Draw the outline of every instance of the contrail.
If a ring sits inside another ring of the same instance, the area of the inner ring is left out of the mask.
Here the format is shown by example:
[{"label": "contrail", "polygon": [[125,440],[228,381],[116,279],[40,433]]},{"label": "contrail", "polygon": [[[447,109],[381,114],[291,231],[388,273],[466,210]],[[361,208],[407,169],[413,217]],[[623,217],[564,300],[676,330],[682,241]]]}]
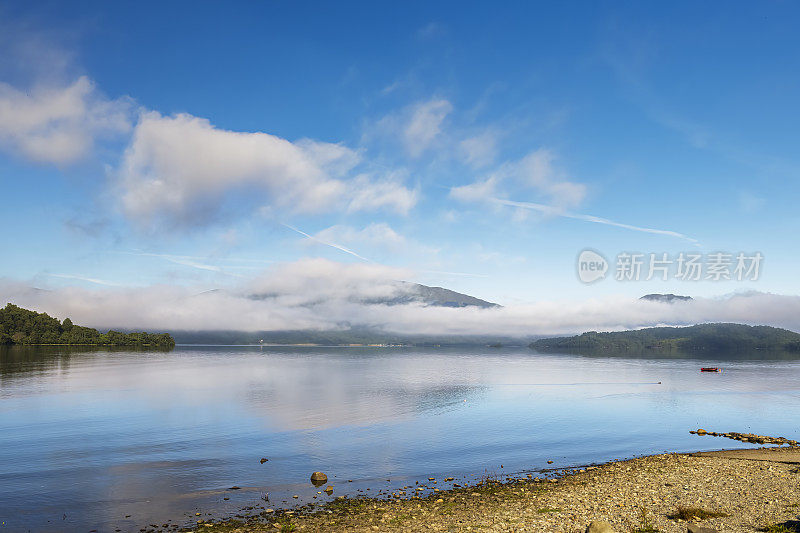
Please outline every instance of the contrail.
[{"label": "contrail", "polygon": [[112,282],[94,278],[85,277],[77,275],[64,274],[52,273],[47,273],[48,276],[60,278],[65,279],[71,279],[83,281],[105,286],[111,286],[115,287],[120,285],[119,284]]},{"label": "contrail", "polygon": [[635,231],[668,236],[679,238],[690,242],[699,246],[698,240],[684,234],[674,231],[636,226],[617,222],[604,218],[591,215],[567,212],[549,205],[526,202],[520,202],[495,198],[491,198],[492,201],[503,205],[522,208],[541,212],[550,215],[579,220],[618,227]]},{"label": "contrail", "polygon": [[325,241],[308,234],[297,228],[285,223],[280,222],[281,225],[298,233],[315,242],[334,248],[351,255],[368,263],[372,263],[374,262],[343,246],[335,243]]},{"label": "contrail", "polygon": [[135,252],[119,252],[124,254],[147,257],[153,257],[160,258],[175,264],[218,273],[234,277],[241,277],[241,275],[232,273],[227,271],[222,267],[196,261],[197,257],[193,256],[187,256],[166,254]]}]

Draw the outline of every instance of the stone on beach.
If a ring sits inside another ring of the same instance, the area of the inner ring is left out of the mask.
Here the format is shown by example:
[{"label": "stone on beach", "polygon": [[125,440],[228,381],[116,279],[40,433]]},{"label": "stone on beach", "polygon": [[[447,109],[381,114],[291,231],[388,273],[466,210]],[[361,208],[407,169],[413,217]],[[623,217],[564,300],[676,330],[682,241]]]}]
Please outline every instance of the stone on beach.
[{"label": "stone on beach", "polygon": [[701,526],[694,524],[688,524],[687,529],[687,533],[719,533],[718,530]]},{"label": "stone on beach", "polygon": [[320,486],[326,483],[328,479],[326,474],[318,471],[311,474],[311,481],[314,486]]},{"label": "stone on beach", "polygon": [[588,526],[585,533],[615,533],[615,531],[610,523],[606,521],[592,521]]}]

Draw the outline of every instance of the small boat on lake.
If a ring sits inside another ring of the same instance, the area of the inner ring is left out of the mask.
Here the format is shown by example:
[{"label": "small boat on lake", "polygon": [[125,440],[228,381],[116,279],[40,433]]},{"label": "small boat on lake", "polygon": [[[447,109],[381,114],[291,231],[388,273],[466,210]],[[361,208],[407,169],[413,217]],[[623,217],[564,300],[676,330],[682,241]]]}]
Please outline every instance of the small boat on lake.
[{"label": "small boat on lake", "polygon": [[700,371],[703,372],[712,372],[721,373],[722,371],[720,368],[716,367],[701,367]]}]

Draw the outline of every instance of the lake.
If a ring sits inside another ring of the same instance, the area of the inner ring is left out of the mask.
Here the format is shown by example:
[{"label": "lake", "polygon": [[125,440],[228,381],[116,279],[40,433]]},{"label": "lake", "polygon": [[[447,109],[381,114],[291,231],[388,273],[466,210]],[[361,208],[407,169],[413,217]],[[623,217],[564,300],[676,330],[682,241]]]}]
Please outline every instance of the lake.
[{"label": "lake", "polygon": [[[0,352],[0,520],[7,531],[136,530],[149,524],[190,524],[201,518],[229,516],[245,506],[284,507],[400,488],[431,477],[455,477],[457,481],[580,465],[659,452],[744,447],[736,441],[688,434],[689,429],[748,432],[797,438],[800,419],[800,362],[737,359],[723,362],[692,359],[620,358],[537,354],[526,348],[209,347],[181,346],[170,352],[87,350],[71,348],[10,348]],[[330,497],[308,482],[312,471],[325,471],[335,492]],[[723,374],[700,374],[699,366],[722,366]]]}]

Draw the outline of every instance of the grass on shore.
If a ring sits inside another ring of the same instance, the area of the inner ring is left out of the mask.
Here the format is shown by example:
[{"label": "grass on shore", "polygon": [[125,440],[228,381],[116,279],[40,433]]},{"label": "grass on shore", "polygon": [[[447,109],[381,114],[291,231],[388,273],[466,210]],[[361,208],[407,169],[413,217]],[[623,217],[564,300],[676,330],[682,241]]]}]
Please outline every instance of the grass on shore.
[{"label": "grass on shore", "polygon": [[698,507],[678,506],[677,511],[675,514],[669,516],[670,519],[680,519],[688,521],[695,520],[706,520],[712,518],[725,517],[730,516],[726,513],[718,511],[711,511]]},{"label": "grass on shore", "polygon": [[631,533],[659,533],[660,531],[655,527],[650,518],[648,511],[644,507],[640,507],[639,521],[639,525],[631,525],[629,521],[628,528]]},{"label": "grass on shore", "polygon": [[768,533],[800,533],[800,521],[794,520],[790,520],[780,524],[775,524],[766,527],[761,530]]}]

